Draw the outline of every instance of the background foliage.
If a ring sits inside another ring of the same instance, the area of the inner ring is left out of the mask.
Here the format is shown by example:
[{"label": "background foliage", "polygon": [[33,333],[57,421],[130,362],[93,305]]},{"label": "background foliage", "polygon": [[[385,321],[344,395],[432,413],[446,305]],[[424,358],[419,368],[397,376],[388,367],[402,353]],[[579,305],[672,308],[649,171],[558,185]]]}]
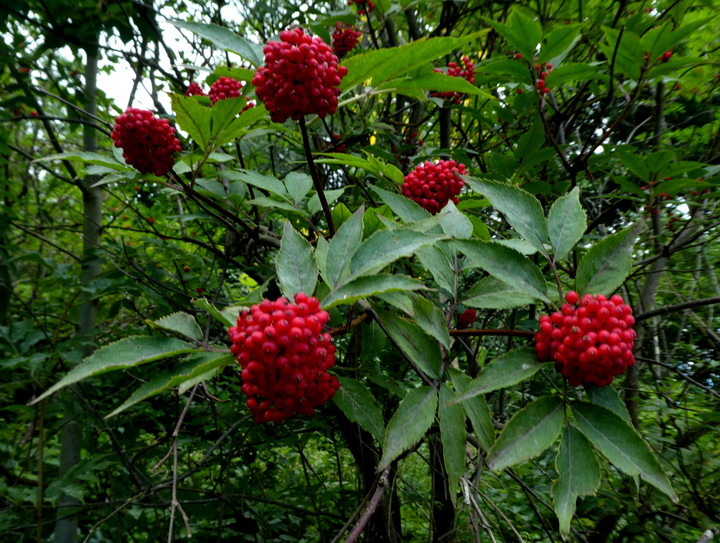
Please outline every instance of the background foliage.
[{"label": "background foliage", "polygon": [[[717,7],[712,1],[597,2],[378,1],[368,18],[341,2],[78,2],[29,0],[0,7],[0,191],[0,304],[1,392],[0,532],[7,541],[152,541],[187,537],[202,541],[355,541],[359,525],[365,541],[691,541],[709,541],[720,524],[718,414],[718,193],[720,146]],[[294,418],[280,426],[258,425],[247,414],[236,364],[227,354],[227,330],[241,307],[282,294],[313,290],[331,312],[342,389],[314,418]],[[246,81],[248,97],[263,43],[298,23],[328,41],[337,20],[358,25],[363,43],[346,58],[340,108],[330,119],[306,119],[337,231],[333,238],[311,180],[298,125],[271,123],[262,106],[240,113],[244,97],[217,104],[181,95],[191,79],[207,85],[224,74]],[[528,345],[539,316],[559,301],[558,289],[622,295],[638,317],[637,364],[610,389],[568,389],[550,365],[537,363]],[[113,116],[138,103],[170,117],[183,133],[184,152],[168,179],[142,175],[125,165],[109,139]],[[470,172],[460,203],[433,217],[397,193],[403,176],[421,161],[448,157],[465,164]],[[476,64],[475,85],[434,72],[464,55]],[[116,103],[105,95],[103,73],[133,80],[127,103]],[[477,308],[479,320],[468,332],[455,330],[457,312]],[[431,96],[432,90],[465,92],[459,105]],[[366,505],[377,498],[379,508],[364,527]],[[538,92],[540,78],[551,92]]]}]

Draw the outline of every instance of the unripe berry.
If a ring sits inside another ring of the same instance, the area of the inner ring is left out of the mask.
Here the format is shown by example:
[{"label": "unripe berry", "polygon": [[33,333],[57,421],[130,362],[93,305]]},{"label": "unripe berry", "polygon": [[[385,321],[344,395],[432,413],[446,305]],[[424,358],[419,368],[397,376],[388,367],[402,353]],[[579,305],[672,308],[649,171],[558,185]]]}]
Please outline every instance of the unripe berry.
[{"label": "unripe berry", "polygon": [[633,348],[636,335],[631,327],[634,322],[631,309],[619,295],[614,295],[608,301],[604,295],[584,295],[580,301],[577,292],[571,291],[564,296],[567,302],[561,308],[561,312],[540,316],[540,328],[535,337],[536,354],[540,360],[554,360],[556,369],[574,386],[587,383],[602,386],[610,384],[615,376],[624,372],[630,366],[634,364]]},{"label": "unripe berry", "polygon": [[451,199],[456,205],[459,201],[457,197],[465,183],[458,177],[467,173],[466,167],[462,164],[458,164],[453,160],[441,160],[436,164],[428,161],[418,166],[403,179],[402,194],[413,200],[432,214],[437,214]]},{"label": "unripe berry", "polygon": [[164,175],[174,164],[174,153],[181,151],[181,145],[175,134],[175,129],[171,127],[166,119],[157,118],[150,111],[133,108],[128,108],[125,113],[117,117],[115,126],[111,135],[115,146],[123,149],[123,156],[127,164],[132,166],[142,173],[153,173],[159,176]]},{"label": "unripe berry", "polygon": [[306,35],[301,28],[280,32],[280,41],[270,41],[264,48],[265,64],[258,69],[252,81],[256,88],[256,93],[270,113],[271,119],[276,122],[283,122],[289,118],[298,120],[305,115],[316,114],[322,118],[335,112],[337,108],[337,97],[340,92],[339,86],[342,78],[347,74],[347,67],[338,65],[338,58],[320,38]]},{"label": "unripe berry", "polygon": [[333,367],[335,360],[335,350],[330,334],[321,334],[321,326],[328,321],[329,315],[321,309],[316,298],[298,293],[294,305],[282,297],[275,301],[266,300],[243,311],[238,318],[237,325],[227,330],[232,343],[231,350],[243,369],[241,375],[243,381],[242,390],[249,398],[246,402],[256,421],[260,423],[273,422],[278,424],[295,413],[299,414],[312,415],[317,407],[329,401],[339,387],[339,383],[335,377],[327,373],[327,369]]}]

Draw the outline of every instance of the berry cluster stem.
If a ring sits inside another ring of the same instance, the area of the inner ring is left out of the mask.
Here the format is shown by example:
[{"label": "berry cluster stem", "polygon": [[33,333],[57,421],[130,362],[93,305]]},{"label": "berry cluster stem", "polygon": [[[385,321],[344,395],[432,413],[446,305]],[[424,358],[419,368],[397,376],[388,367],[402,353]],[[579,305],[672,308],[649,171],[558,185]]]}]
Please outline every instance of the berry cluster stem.
[{"label": "berry cluster stem", "polygon": [[323,212],[327,221],[330,237],[335,236],[335,228],[330,209],[325,196],[323,184],[320,178],[319,173],[313,159],[307,128],[304,116],[301,116],[299,121],[303,142],[304,149],[314,186],[319,198]]}]

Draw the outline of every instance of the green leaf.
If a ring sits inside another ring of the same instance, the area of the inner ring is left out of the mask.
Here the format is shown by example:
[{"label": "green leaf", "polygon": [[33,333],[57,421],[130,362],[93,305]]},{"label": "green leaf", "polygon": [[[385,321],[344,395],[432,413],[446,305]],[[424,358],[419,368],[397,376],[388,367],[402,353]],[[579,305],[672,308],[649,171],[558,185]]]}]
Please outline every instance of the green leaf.
[{"label": "green leaf", "polygon": [[290,300],[294,299],[295,294],[302,292],[310,296],[314,292],[318,275],[318,268],[313,256],[313,249],[309,242],[294,230],[290,222],[286,220],[284,227],[281,245],[276,258],[276,271],[283,294]]},{"label": "green leaf", "polygon": [[434,421],[438,398],[436,390],[428,385],[410,391],[400,403],[397,410],[388,423],[385,433],[382,458],[377,469],[382,470],[405,451],[417,444]]},{"label": "green leaf", "polygon": [[583,402],[573,402],[571,405],[574,416],[580,430],[600,453],[607,457],[610,462],[623,472],[631,476],[637,475],[666,494],[675,502],[679,501],[666,475],[654,454],[648,445],[634,429],[612,411],[601,406]]},{"label": "green leaf", "polygon": [[416,255],[423,267],[429,271],[433,276],[438,285],[450,293],[454,292],[455,275],[454,271],[454,267],[445,251],[443,249],[443,244],[436,244],[438,245],[422,247],[416,251]]},{"label": "green leaf", "polygon": [[508,284],[493,277],[486,277],[475,283],[466,293],[467,298],[461,302],[464,306],[482,309],[508,309],[528,305],[535,302],[535,298],[517,290]]},{"label": "green leaf", "polygon": [[227,28],[212,24],[168,20],[168,22],[179,28],[186,29],[211,42],[218,48],[232,52],[242,57],[256,67],[264,63],[264,59],[261,46],[246,39],[233,32]]},{"label": "green leaf", "polygon": [[556,458],[556,467],[559,477],[553,484],[552,490],[554,505],[558,517],[560,533],[565,537],[569,535],[570,523],[575,511],[577,496],[594,495],[600,484],[601,476],[600,467],[594,452],[592,448],[583,435],[573,425],[567,425]]},{"label": "green leaf", "polygon": [[339,377],[340,387],[332,399],[349,420],[357,423],[379,441],[383,440],[385,429],[381,406],[369,389],[361,381],[345,377]]},{"label": "green leaf", "polygon": [[625,405],[615,388],[609,385],[601,387],[590,385],[584,385],[585,390],[591,403],[597,405],[604,407],[612,411],[618,416],[629,424],[632,424],[631,418]]},{"label": "green leaf", "polygon": [[330,242],[326,263],[327,274],[327,278],[331,286],[337,285],[345,276],[349,275],[349,271],[350,261],[362,241],[363,233],[363,224],[364,206],[361,206],[349,219],[344,222]]},{"label": "green leaf", "polygon": [[508,422],[488,455],[487,464],[492,471],[498,472],[506,468],[535,457],[545,451],[556,439],[560,432],[562,424],[562,412],[563,406],[561,398],[554,396],[545,396],[534,401],[514,415]]},{"label": "green leaf", "polygon": [[482,18],[503,37],[513,49],[521,53],[525,59],[532,59],[536,51],[536,48],[542,37],[542,29],[539,23],[534,20],[527,17],[520,12],[514,11],[508,19],[507,24],[503,24],[486,17]]},{"label": "green leaf", "polygon": [[230,319],[206,299],[204,298],[200,298],[192,301],[192,304],[200,309],[206,311],[217,321],[227,327],[236,326],[237,315],[235,319]]},{"label": "green leaf", "polygon": [[549,72],[545,80],[547,87],[554,89],[558,88],[571,82],[595,80],[606,81],[610,78],[599,66],[591,64],[569,63],[565,63]]},{"label": "green leaf", "polygon": [[544,244],[549,242],[548,227],[541,204],[534,196],[516,186],[487,180],[480,181],[464,175],[463,178],[473,190],[485,196],[490,202],[492,206],[505,215],[508,222],[521,236],[535,245],[541,253],[546,254]]},{"label": "green leaf", "polygon": [[153,322],[157,327],[178,333],[188,338],[198,341],[202,341],[203,335],[201,328],[190,314],[182,312],[177,312],[157,320]]},{"label": "green leaf", "polygon": [[440,433],[442,445],[444,463],[448,478],[448,486],[451,499],[455,505],[458,484],[465,468],[466,460],[466,439],[465,418],[462,404],[451,403],[455,397],[455,393],[443,383],[439,392],[439,405],[438,409]]},{"label": "green leaf", "polygon": [[[317,193],[313,193],[309,199],[307,205],[308,211],[313,215],[321,211],[322,207]],[[327,190],[324,192],[328,205],[333,204],[343,193],[347,187],[343,187],[343,188],[331,190]],[[336,216],[337,210],[345,208],[348,218],[351,214],[342,202],[332,209],[333,219],[337,220]]]},{"label": "green leaf", "polygon": [[578,241],[582,238],[587,226],[587,218],[579,200],[579,190],[577,185],[567,194],[557,199],[548,213],[548,225],[550,241],[553,249],[553,261],[564,260]]},{"label": "green leaf", "polygon": [[580,261],[576,275],[576,289],[581,296],[586,293],[597,294],[609,294],[621,285],[630,273],[632,268],[632,254],[636,233],[636,227],[631,227],[601,240],[590,248]]},{"label": "green leaf", "polygon": [[513,287],[528,296],[548,302],[547,285],[540,270],[529,260],[521,255],[518,251],[493,242],[467,241],[455,241],[451,243],[461,252],[467,256],[466,268],[480,267],[498,279]]},{"label": "green leaf", "polygon": [[312,178],[307,174],[299,172],[291,172],[285,176],[284,181],[287,192],[293,200],[296,205],[299,205],[313,186]]},{"label": "green leaf", "polygon": [[192,140],[204,150],[208,148],[211,136],[211,110],[201,104],[193,97],[188,97],[171,92],[170,96],[172,108],[175,114],[175,119],[180,128],[184,131],[188,133]]},{"label": "green leaf", "polygon": [[124,164],[119,163],[114,157],[104,155],[97,153],[85,151],[73,151],[71,152],[66,152],[44,156],[33,160],[33,162],[40,162],[58,160],[77,159],[89,164],[92,164],[106,167],[113,171],[125,171],[129,168]]},{"label": "green leaf", "polygon": [[511,386],[530,378],[547,364],[538,361],[534,348],[528,347],[509,351],[489,362],[472,382],[463,392],[457,401],[465,401],[476,396]]},{"label": "green leaf", "polygon": [[343,78],[340,88],[344,91],[361,84],[377,86],[386,81],[402,76],[421,66],[452,52],[456,49],[466,47],[470,41],[484,34],[488,30],[484,30],[474,34],[457,38],[440,37],[418,39],[400,47],[384,48],[354,55],[347,59],[342,63],[348,70],[348,74]]},{"label": "green leaf", "polygon": [[[470,421],[480,444],[481,448],[487,453],[491,448],[495,440],[495,431],[490,411],[487,403],[483,395],[479,394],[462,402],[464,410]],[[452,382],[458,394],[464,395],[470,387],[472,383],[472,379],[468,376],[455,369],[451,369],[450,374]]]},{"label": "green leaf", "polygon": [[386,328],[390,337],[397,345],[415,364],[419,369],[429,377],[436,379],[439,375],[442,360],[438,343],[416,325],[398,316],[393,312],[385,312],[380,314],[380,319]]},{"label": "green leaf", "polygon": [[252,170],[243,170],[239,171],[225,170],[220,173],[221,176],[231,181],[241,181],[248,184],[282,197],[286,197],[288,193],[283,183],[275,177],[270,175],[264,175]]},{"label": "green leaf", "polygon": [[139,387],[126,401],[103,418],[108,419],[142,401],[211,371],[229,365],[235,361],[235,357],[230,353],[203,352],[192,355],[171,370],[165,371],[150,380]]},{"label": "green leaf", "polygon": [[550,32],[545,38],[539,56],[543,63],[552,62],[556,64],[564,59],[567,54],[572,48],[580,37],[579,32],[583,25],[581,24],[570,24],[568,25],[562,25]]},{"label": "green leaf", "polygon": [[413,314],[417,325],[429,335],[433,337],[448,349],[450,349],[451,341],[445,317],[441,310],[431,301],[422,296],[416,296],[413,301]]},{"label": "green leaf", "polygon": [[184,341],[174,338],[166,337],[135,336],[126,338],[102,347],[86,358],[71,370],[59,381],[38,397],[27,404],[33,405],[61,389],[84,379],[112,371],[130,368],[153,361],[171,357],[194,351],[193,345]]},{"label": "green leaf", "polygon": [[360,277],[333,290],[322,300],[321,305],[325,309],[338,305],[350,305],[356,302],[357,300],[390,292],[403,291],[423,290],[426,289],[422,282],[407,276],[398,274],[379,274],[370,276]]},{"label": "green leaf", "polygon": [[473,231],[473,225],[469,218],[460,211],[452,201],[448,201],[440,213],[436,215],[439,219],[441,227],[444,233],[457,239],[468,239],[472,237]]},{"label": "green leaf", "polygon": [[352,257],[350,265],[351,278],[377,273],[391,263],[400,258],[410,256],[419,248],[427,245],[431,245],[443,239],[441,236],[435,236],[410,230],[396,230],[383,230],[376,232],[363,242]]},{"label": "green leaf", "polygon": [[417,203],[403,195],[388,191],[373,185],[369,186],[393,212],[404,222],[412,222],[427,219],[433,217],[430,213],[418,205]]}]

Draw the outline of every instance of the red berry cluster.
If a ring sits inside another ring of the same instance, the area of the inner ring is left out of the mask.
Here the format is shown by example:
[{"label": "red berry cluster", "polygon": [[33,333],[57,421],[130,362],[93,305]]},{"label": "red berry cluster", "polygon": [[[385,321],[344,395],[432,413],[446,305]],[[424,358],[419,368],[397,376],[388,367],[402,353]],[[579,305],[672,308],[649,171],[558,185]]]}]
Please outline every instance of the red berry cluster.
[{"label": "red berry cluster", "polygon": [[152,112],[131,107],[115,119],[116,123],[111,136],[114,141],[114,145],[123,149],[123,157],[127,163],[143,173],[153,173],[159,176],[164,175],[174,164],[173,153],[181,151],[181,145],[175,134],[175,129],[170,126],[167,120],[155,117]]},{"label": "red berry cluster", "polygon": [[348,0],[347,5],[351,7],[354,3],[358,7],[357,11],[359,15],[364,15],[368,13],[373,11],[375,6],[372,0]]},{"label": "red berry cluster", "polygon": [[329,46],[319,38],[306,35],[301,28],[280,32],[280,42],[271,41],[264,47],[265,65],[259,68],[251,81],[256,87],[256,93],[270,113],[271,119],[276,122],[283,122],[289,118],[296,120],[307,114],[316,114],[323,118],[328,114],[333,114],[337,108],[337,97],[340,92],[338,87],[347,70],[346,66],[338,66],[338,59]]},{"label": "red berry cluster", "polygon": [[205,93],[199,84],[195,82],[191,82],[188,86],[185,92],[185,96],[195,96],[193,95],[205,96]]},{"label": "red berry cluster", "polygon": [[298,292],[294,305],[284,298],[279,298],[275,301],[265,300],[240,314],[236,325],[227,331],[232,342],[231,350],[242,367],[242,390],[248,397],[247,404],[257,423],[273,422],[277,424],[296,413],[311,416],[315,413],[315,408],[326,403],[335,393],[339,386],[337,379],[326,372],[335,362],[335,349],[330,334],[322,332],[322,327],[329,319],[329,314],[321,309],[317,299]]},{"label": "red berry cluster", "polygon": [[436,164],[429,161],[419,165],[411,172],[405,176],[402,191],[404,195],[417,203],[432,214],[437,214],[451,199],[456,205],[459,201],[457,197],[464,185],[463,181],[459,178],[459,174],[468,174],[465,165],[457,163],[453,160],[441,160]]},{"label": "red berry cluster", "polygon": [[566,304],[562,304],[561,311],[540,317],[540,329],[536,336],[536,352],[539,360],[554,360],[557,371],[567,378],[571,386],[586,384],[605,386],[612,383],[614,376],[624,373],[628,367],[634,364],[633,348],[636,334],[632,327],[635,321],[631,307],[625,304],[621,296],[613,295],[609,300],[603,295],[585,295],[580,301],[577,292],[571,291],[565,295]]},{"label": "red berry cluster", "polygon": [[538,77],[536,85],[537,89],[543,94],[550,92],[550,90],[546,85],[545,80],[547,76],[552,70],[553,66],[549,63],[545,64],[535,64],[535,70],[537,73],[537,77]]},{"label": "red berry cluster", "polygon": [[212,84],[208,95],[213,105],[218,101],[230,98],[235,98],[241,96],[242,83],[236,79],[222,76]]},{"label": "red berry cluster", "polygon": [[361,38],[361,32],[353,26],[346,26],[341,22],[337,22],[336,27],[332,35],[332,45],[334,53],[340,58],[344,57],[349,52],[357,46]]},{"label": "red berry cluster", "polygon": [[[462,77],[474,85],[475,79],[475,67],[468,56],[463,56],[461,60],[462,60],[463,67],[459,66],[456,62],[452,62],[448,63],[447,75],[455,77]],[[466,95],[463,93],[458,93],[450,91],[444,92],[433,91],[431,96],[448,99],[457,104],[462,102]],[[433,70],[438,73],[443,73],[442,69],[437,69]]]},{"label": "red berry cluster", "polygon": [[467,309],[458,316],[457,325],[459,329],[468,328],[471,324],[475,322],[477,318],[477,313],[475,309]]}]

